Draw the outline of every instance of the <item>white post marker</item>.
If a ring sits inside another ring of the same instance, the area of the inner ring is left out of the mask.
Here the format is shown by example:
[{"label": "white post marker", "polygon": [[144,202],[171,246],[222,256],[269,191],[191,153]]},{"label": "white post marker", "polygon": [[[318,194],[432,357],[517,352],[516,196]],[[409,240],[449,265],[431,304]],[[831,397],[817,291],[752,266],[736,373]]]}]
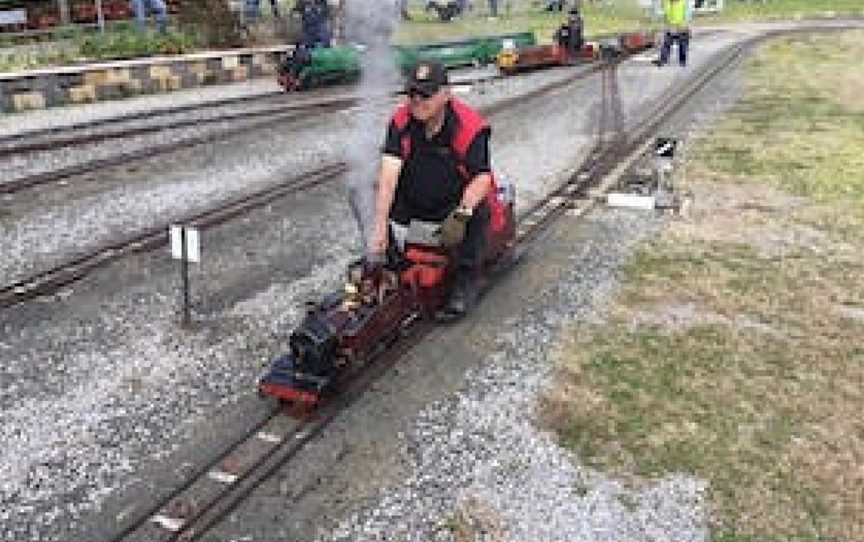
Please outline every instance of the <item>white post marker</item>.
[{"label": "white post marker", "polygon": [[181,277],[183,285],[183,324],[188,327],[191,323],[189,283],[189,273],[188,262],[199,263],[201,259],[200,252],[200,237],[198,228],[176,225],[171,225],[169,229],[170,245],[172,258],[176,260],[180,260],[181,268]]}]

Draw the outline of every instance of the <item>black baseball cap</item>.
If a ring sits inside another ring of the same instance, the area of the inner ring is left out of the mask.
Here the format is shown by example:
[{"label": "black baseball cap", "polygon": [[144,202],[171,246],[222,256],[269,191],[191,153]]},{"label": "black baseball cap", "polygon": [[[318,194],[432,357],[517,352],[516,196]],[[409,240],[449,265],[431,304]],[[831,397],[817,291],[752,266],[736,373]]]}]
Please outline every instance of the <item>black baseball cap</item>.
[{"label": "black baseball cap", "polygon": [[449,83],[446,69],[443,64],[437,61],[420,61],[414,67],[408,75],[405,88],[406,94],[418,93],[423,95],[430,96],[438,92],[441,87]]}]

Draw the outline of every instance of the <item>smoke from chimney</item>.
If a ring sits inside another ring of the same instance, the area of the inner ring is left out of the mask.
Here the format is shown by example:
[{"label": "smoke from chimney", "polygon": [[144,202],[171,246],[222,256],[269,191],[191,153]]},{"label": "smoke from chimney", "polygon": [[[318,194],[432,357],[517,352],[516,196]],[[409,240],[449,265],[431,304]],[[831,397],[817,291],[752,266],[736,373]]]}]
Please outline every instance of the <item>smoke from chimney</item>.
[{"label": "smoke from chimney", "polygon": [[351,0],[345,7],[345,42],[362,48],[361,61],[362,75],[356,91],[361,100],[358,110],[354,116],[350,139],[346,143],[346,158],[350,168],[347,178],[351,207],[357,221],[364,254],[366,253],[374,226],[375,186],[380,166],[381,152],[390,113],[390,100],[386,97],[399,81],[394,57],[389,43],[397,20],[398,11],[395,3],[388,0]]}]

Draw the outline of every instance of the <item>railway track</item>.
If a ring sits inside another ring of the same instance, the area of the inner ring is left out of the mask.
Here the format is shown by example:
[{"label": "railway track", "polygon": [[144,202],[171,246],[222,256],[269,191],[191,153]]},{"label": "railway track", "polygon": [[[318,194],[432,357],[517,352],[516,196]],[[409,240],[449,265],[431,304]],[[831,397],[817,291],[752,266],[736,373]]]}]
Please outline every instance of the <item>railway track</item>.
[{"label": "railway track", "polygon": [[[0,138],[0,159],[35,153],[62,150],[116,140],[186,128],[230,122],[242,122],[263,118],[263,120],[166,143],[148,146],[98,159],[11,179],[0,183],[0,195],[13,195],[29,189],[61,182],[73,177],[127,164],[133,161],[145,159],[263,129],[283,123],[303,120],[314,114],[341,111],[357,105],[362,101],[358,96],[344,95],[259,108],[252,111],[230,112],[205,118],[190,118],[140,126],[116,127],[125,123],[155,118],[284,95],[284,93],[267,93],[248,97],[235,98],[198,105],[193,105],[143,112],[64,127],[37,130]],[[599,70],[599,64],[593,63],[558,81],[542,86],[516,99],[506,99],[487,109],[486,114],[491,115],[503,108],[512,106],[514,102],[528,99],[570,84],[576,80],[587,77]],[[508,77],[498,74],[489,76],[456,80],[454,87],[480,85]],[[89,130],[93,133],[75,133]],[[384,97],[395,97],[394,93]]]},{"label": "railway track", "polygon": [[57,169],[25,176],[0,183],[0,194],[16,194],[28,189],[59,182],[75,176],[89,173],[139,160],[173,152],[182,149],[213,142],[241,134],[256,131],[283,123],[300,121],[321,113],[341,110],[356,104],[356,98],[337,98],[321,101],[286,105],[253,112],[229,114],[208,119],[175,121],[167,124],[130,128],[87,135],[35,142],[15,147],[13,152],[12,148],[0,149],[0,157],[52,149],[59,147],[81,146],[113,139],[121,139],[149,133],[162,132],[186,127],[266,117],[264,119],[245,124],[165,143],[143,147],[104,158],[92,160]]},{"label": "railway track", "polygon": [[0,308],[8,307],[19,303],[55,293],[62,288],[84,277],[95,269],[99,268],[130,254],[156,249],[167,244],[169,225],[179,223],[194,226],[203,230],[225,222],[235,217],[267,204],[275,199],[335,180],[348,170],[344,162],[330,165],[246,195],[224,202],[209,210],[193,214],[184,218],[170,221],[122,239],[116,240],[77,256],[55,267],[31,276],[26,279],[0,288]]},{"label": "railway track", "polygon": [[[234,112],[203,118],[192,118],[143,126],[137,126],[79,135],[67,135],[65,131],[36,136],[20,137],[27,142],[14,145],[4,145],[0,142],[0,158],[44,151],[87,145],[117,139],[122,139],[145,134],[202,125],[251,119],[296,112],[311,111],[332,107],[343,108],[356,104],[357,99],[351,97],[335,97],[335,98],[277,105],[273,107],[262,108],[251,111]],[[152,116],[145,119],[152,120]],[[139,116],[136,120],[142,120]]]},{"label": "railway track", "polygon": [[[334,180],[348,169],[344,162],[335,162],[310,173],[219,204],[207,211],[174,219],[149,229],[112,241],[73,257],[58,265],[7,285],[0,286],[0,309],[56,293],[63,288],[85,277],[91,272],[130,254],[158,248],[168,243],[167,231],[170,224],[184,224],[204,229],[218,225],[234,217],[284,196]],[[18,190],[53,182],[90,171],[95,167],[104,167],[177,149],[176,142],[167,145],[125,153],[122,158],[112,158],[39,175],[26,180],[10,181],[4,184],[22,183]],[[526,101],[564,87],[597,72],[602,67],[598,64],[589,66],[557,81],[545,84],[525,94],[501,100],[481,110],[484,115],[491,116]],[[337,110],[357,101],[352,97],[342,97],[314,104],[314,109],[285,114],[308,116],[314,112]],[[272,118],[242,129],[251,131],[260,128],[262,124],[271,124],[285,120]],[[186,143],[190,146],[219,135],[207,135]],[[0,183],[0,194],[11,192]],[[236,129],[231,132],[235,134],[240,131]]]},{"label": "railway track", "polygon": [[[113,537],[112,542],[199,540],[223,520],[257,487],[292,459],[333,420],[410,349],[446,329],[418,320],[392,348],[382,348],[381,354],[349,379],[334,401],[325,403],[314,415],[298,419],[279,415],[282,407],[274,407],[264,421],[225,449],[215,458]],[[668,118],[718,75],[738,62],[754,42],[746,42],[713,59],[696,77],[666,93],[674,97],[657,105],[631,137],[616,147],[597,147],[571,176],[544,199],[520,215],[517,225],[517,258],[563,213],[575,210],[579,216],[596,204],[596,196],[609,188],[638,160],[650,151],[655,134]]]},{"label": "railway track", "polygon": [[186,105],[153,109],[61,126],[30,130],[9,135],[0,136],[0,146],[6,147],[19,141],[35,138],[57,136],[82,130],[92,129],[145,119],[149,119],[211,109],[280,97],[284,94],[280,91],[267,92]]}]

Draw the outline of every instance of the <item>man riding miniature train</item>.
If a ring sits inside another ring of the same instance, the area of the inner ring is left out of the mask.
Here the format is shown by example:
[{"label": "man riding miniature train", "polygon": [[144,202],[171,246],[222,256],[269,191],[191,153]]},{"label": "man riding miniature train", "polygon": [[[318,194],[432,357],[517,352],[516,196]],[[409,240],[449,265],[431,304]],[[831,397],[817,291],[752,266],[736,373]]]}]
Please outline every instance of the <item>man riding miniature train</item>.
[{"label": "man riding miniature train", "polygon": [[441,316],[446,319],[458,318],[470,310],[478,298],[477,278],[482,262],[482,256],[490,223],[490,198],[496,198],[490,160],[489,146],[490,130],[488,124],[479,114],[464,103],[451,96],[446,70],[440,62],[419,62],[410,75],[406,85],[408,101],[398,107],[388,127],[378,184],[374,230],[371,246],[373,253],[384,254],[391,242],[403,247],[411,219],[441,223],[441,243],[454,251],[457,263],[456,282]]}]

